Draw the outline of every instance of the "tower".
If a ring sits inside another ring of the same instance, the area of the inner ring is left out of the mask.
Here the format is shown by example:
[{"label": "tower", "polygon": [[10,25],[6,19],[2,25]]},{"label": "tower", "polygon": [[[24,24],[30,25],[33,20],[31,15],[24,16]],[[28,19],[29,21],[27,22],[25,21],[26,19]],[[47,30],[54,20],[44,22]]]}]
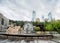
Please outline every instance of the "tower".
[{"label": "tower", "polygon": [[34,21],[36,16],[36,12],[34,10],[32,13],[32,21]]},{"label": "tower", "polygon": [[42,15],[42,20],[44,23],[44,15]]},{"label": "tower", "polygon": [[52,18],[52,15],[50,11],[48,14],[48,18],[51,22]]}]

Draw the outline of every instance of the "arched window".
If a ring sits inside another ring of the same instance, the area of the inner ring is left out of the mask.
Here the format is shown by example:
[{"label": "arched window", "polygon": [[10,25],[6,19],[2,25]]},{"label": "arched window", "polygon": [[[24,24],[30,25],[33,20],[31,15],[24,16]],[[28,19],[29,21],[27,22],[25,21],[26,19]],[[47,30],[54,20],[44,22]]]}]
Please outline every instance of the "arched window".
[{"label": "arched window", "polygon": [[4,25],[4,19],[2,17],[1,24]]}]

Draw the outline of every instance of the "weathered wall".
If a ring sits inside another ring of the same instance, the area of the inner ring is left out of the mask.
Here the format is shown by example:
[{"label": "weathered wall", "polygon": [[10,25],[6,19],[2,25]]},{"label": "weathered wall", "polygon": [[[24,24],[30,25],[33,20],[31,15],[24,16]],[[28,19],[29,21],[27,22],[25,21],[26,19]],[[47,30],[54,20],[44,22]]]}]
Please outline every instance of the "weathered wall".
[{"label": "weathered wall", "polygon": [[[8,19],[1,14],[0,15],[0,31],[5,29],[9,24],[9,19]],[[3,17],[4,21],[4,24],[3,25],[1,24],[2,20]]]}]

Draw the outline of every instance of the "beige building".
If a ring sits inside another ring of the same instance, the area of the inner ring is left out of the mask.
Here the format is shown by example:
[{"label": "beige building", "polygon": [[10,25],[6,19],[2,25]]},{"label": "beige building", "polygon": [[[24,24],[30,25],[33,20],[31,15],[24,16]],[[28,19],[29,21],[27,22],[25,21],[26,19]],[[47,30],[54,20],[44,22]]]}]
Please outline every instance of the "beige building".
[{"label": "beige building", "polygon": [[7,19],[4,15],[0,13],[0,31],[2,31],[6,30],[6,29],[9,24],[9,19]]}]

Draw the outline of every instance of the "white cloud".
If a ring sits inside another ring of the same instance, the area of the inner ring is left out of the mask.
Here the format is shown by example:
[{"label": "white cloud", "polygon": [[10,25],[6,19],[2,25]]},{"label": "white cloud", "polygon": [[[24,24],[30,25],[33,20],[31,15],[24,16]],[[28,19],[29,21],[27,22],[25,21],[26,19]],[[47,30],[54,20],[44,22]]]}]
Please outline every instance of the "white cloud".
[{"label": "white cloud", "polygon": [[[59,15],[60,13],[60,6],[59,8],[60,4],[60,1],[56,0],[0,0],[1,1],[0,4],[0,12],[3,13],[4,17],[5,16],[10,19],[15,20],[22,20],[27,21],[25,20],[30,21],[31,21],[32,17],[32,11],[35,10],[36,12],[36,18],[38,18],[38,17],[42,20],[41,16],[44,15],[45,15],[45,17],[47,17],[46,14],[47,15],[50,10],[54,16],[54,13],[56,15]],[[57,17],[55,16],[55,18],[58,18],[58,16]],[[8,16],[9,17],[7,17],[7,16]]]}]

